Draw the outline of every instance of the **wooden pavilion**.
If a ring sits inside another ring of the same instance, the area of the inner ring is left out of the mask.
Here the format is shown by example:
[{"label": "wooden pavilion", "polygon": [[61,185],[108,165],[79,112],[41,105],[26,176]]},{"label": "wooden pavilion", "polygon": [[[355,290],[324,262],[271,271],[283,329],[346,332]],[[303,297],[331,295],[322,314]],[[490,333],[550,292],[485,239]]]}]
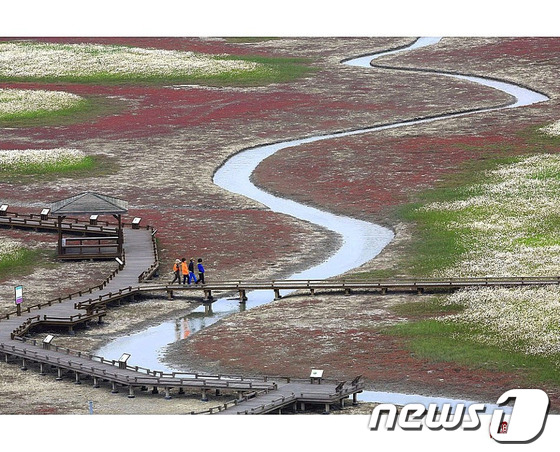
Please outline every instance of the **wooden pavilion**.
[{"label": "wooden pavilion", "polygon": [[[122,215],[128,212],[128,202],[120,199],[93,192],[85,192],[56,202],[51,205],[51,215],[58,217],[58,258],[63,259],[101,259],[118,258],[122,259],[124,238]],[[76,232],[63,221],[68,215],[90,215],[89,225],[96,226],[99,215],[111,215],[117,219],[117,224],[111,227],[94,227],[88,229],[88,234],[76,238]]]}]

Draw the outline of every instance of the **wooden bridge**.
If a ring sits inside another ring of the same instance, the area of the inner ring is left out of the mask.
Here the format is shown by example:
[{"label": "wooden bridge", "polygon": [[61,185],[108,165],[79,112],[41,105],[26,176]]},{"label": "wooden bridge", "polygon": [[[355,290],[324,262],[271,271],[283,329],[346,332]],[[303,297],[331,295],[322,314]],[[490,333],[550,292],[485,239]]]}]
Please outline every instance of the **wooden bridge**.
[{"label": "wooden bridge", "polygon": [[[137,221],[130,224],[124,223],[124,257],[116,270],[100,285],[46,302],[27,306],[22,309],[0,316],[0,353],[6,361],[20,360],[22,369],[26,370],[32,366],[44,375],[54,370],[57,379],[68,378],[68,373],[77,385],[86,379],[91,379],[94,387],[109,384],[114,394],[124,387],[128,392],[128,397],[135,397],[135,390],[147,391],[150,386],[154,394],[164,391],[166,399],[171,397],[171,392],[200,391],[202,400],[207,400],[209,391],[235,394],[235,398],[225,404],[208,409],[203,413],[262,414],[281,409],[292,403],[294,409],[303,408],[305,404],[324,404],[327,413],[333,403],[341,405],[351,396],[356,400],[356,395],[363,390],[363,384],[359,378],[349,383],[323,380],[323,384],[311,385],[311,381],[303,380],[296,381],[286,377],[255,377],[193,374],[189,373],[166,373],[129,365],[126,360],[108,360],[102,357],[57,346],[48,342],[27,339],[27,335],[40,326],[68,328],[71,333],[75,327],[94,321],[101,322],[109,304],[133,298],[137,294],[145,292],[166,291],[172,296],[172,290],[198,290],[208,294],[206,301],[213,301],[210,291],[204,292],[207,286],[194,289],[187,286],[180,288],[149,282],[157,273],[159,265],[154,229],[150,227],[140,227]],[[23,215],[5,211],[0,217],[0,226],[11,228],[22,228],[45,231],[58,231],[59,223],[44,215]],[[67,231],[81,235],[115,235],[115,226],[107,223],[93,225],[78,219],[65,219],[62,227]],[[239,284],[234,282],[222,282],[208,289],[227,291]]]},{"label": "wooden bridge", "polygon": [[[94,321],[101,322],[110,304],[134,298],[136,294],[163,291],[171,297],[180,292],[196,298],[208,308],[216,301],[216,294],[238,294],[241,303],[246,303],[249,290],[272,290],[276,299],[280,298],[282,290],[307,290],[312,294],[322,291],[341,291],[347,294],[355,292],[374,291],[382,294],[391,291],[409,291],[419,294],[430,291],[449,291],[471,287],[502,287],[560,285],[560,276],[548,277],[422,279],[400,279],[365,281],[353,280],[216,281],[201,285],[172,285],[153,281],[160,266],[155,239],[156,230],[150,227],[139,227],[139,221],[124,225],[124,256],[117,269],[99,286],[93,287],[0,316],[0,352],[6,361],[21,360],[23,370],[32,365],[42,374],[55,370],[58,379],[66,378],[69,372],[76,384],[88,377],[96,388],[103,383],[110,384],[112,392],[118,392],[120,388],[126,388],[129,397],[135,397],[135,390],[147,390],[151,386],[153,394],[163,390],[166,398],[171,397],[171,391],[200,391],[202,400],[207,400],[208,391],[234,393],[235,397],[231,402],[209,409],[206,413],[262,414],[285,409],[305,409],[306,404],[323,405],[327,413],[333,404],[344,405],[344,401],[351,397],[356,403],[356,395],[363,390],[363,383],[358,376],[349,382],[323,380],[321,384],[312,384],[310,380],[296,380],[286,377],[254,377],[168,373],[128,365],[126,360],[107,360],[102,357],[57,347],[49,343],[26,339],[26,335],[40,326],[68,328],[71,333],[76,326]],[[58,231],[59,224],[47,215],[21,215],[5,211],[0,213],[0,227]],[[101,236],[115,234],[115,226],[107,223],[93,225],[82,220],[66,218],[61,227],[76,234]]]}]

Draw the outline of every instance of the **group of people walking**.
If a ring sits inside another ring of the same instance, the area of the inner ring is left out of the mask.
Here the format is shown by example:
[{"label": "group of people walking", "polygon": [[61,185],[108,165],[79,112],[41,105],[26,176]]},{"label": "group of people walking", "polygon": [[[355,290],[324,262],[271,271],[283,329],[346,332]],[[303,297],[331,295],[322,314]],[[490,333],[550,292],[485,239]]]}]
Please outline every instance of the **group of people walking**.
[{"label": "group of people walking", "polygon": [[201,258],[198,259],[196,266],[198,273],[198,280],[195,274],[195,265],[194,258],[191,258],[188,264],[183,256],[182,260],[176,259],[173,268],[174,278],[171,284],[175,283],[176,281],[180,284],[186,284],[190,285],[194,281],[195,284],[205,284],[204,275],[205,271],[202,262]]}]

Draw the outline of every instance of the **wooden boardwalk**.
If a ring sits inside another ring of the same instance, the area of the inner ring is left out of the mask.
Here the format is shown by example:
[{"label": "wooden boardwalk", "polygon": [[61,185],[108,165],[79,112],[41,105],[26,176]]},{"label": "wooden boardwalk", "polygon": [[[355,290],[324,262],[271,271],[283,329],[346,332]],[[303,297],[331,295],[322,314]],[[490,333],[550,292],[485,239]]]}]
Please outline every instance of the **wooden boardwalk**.
[{"label": "wooden boardwalk", "polygon": [[346,400],[352,397],[352,403],[356,405],[358,393],[362,392],[364,386],[360,377],[356,377],[352,382],[335,382],[323,380],[322,384],[312,383],[308,380],[293,380],[283,383],[278,383],[276,390],[264,392],[254,397],[245,397],[227,410],[214,409],[211,414],[226,414],[249,415],[264,414],[286,410],[296,413],[305,411],[307,405],[319,405],[324,407],[324,413],[329,413],[332,406],[336,404],[343,408]]},{"label": "wooden boardwalk", "polygon": [[[401,279],[366,281],[350,280],[213,281],[203,285],[173,285],[155,282],[152,278],[158,273],[159,261],[155,239],[155,230],[149,227],[140,228],[131,224],[124,228],[124,262],[100,285],[40,304],[26,306],[20,314],[12,312],[0,317],[0,354],[4,355],[6,361],[21,360],[23,370],[33,363],[43,375],[55,369],[58,379],[66,378],[69,372],[77,384],[84,378],[91,378],[95,387],[104,382],[109,383],[113,392],[125,387],[130,397],[134,397],[135,390],[147,390],[151,385],[153,393],[159,393],[158,388],[164,390],[166,399],[171,397],[171,391],[200,391],[203,400],[207,400],[207,391],[222,391],[235,394],[235,399],[223,405],[206,410],[210,414],[262,414],[289,409],[297,411],[304,410],[306,404],[323,405],[328,413],[332,404],[343,405],[346,399],[352,397],[356,402],[356,395],[363,390],[363,384],[358,377],[349,383],[324,381],[321,385],[304,380],[294,380],[284,377],[254,377],[168,373],[132,366],[122,362],[25,339],[25,335],[40,325],[65,327],[72,331],[75,326],[102,320],[110,303],[133,297],[137,294],[164,291],[171,297],[180,292],[196,298],[210,307],[216,300],[215,294],[238,294],[241,303],[246,303],[249,290],[272,290],[276,299],[280,298],[282,290],[307,290],[312,294],[322,291],[342,291],[347,294],[368,291],[383,293],[390,291],[408,291],[419,294],[430,291],[450,291],[471,287],[502,287],[560,285],[560,276],[544,277],[421,279]],[[0,226],[41,230],[58,231],[58,223],[52,219],[29,215],[12,214],[0,216]],[[115,226],[110,224],[91,225],[73,218],[62,225],[65,230],[84,235],[115,234]]]},{"label": "wooden boardwalk", "polygon": [[[57,379],[68,378],[69,373],[76,384],[86,378],[91,379],[95,388],[104,383],[109,383],[113,393],[124,387],[128,393],[128,397],[135,397],[135,391],[151,388],[153,393],[159,393],[158,388],[163,390],[166,398],[171,398],[171,391],[200,391],[202,400],[206,400],[208,391],[219,391],[235,394],[235,399],[223,405],[209,409],[206,413],[223,412],[261,414],[281,409],[286,401],[285,394],[290,394],[290,404],[302,399],[303,403],[323,403],[327,411],[329,406],[361,391],[362,387],[359,383],[336,390],[336,385],[326,384],[312,386],[310,382],[282,383],[279,391],[278,378],[191,374],[187,373],[166,373],[129,365],[118,360],[107,360],[102,357],[27,339],[25,335],[40,325],[66,327],[71,331],[77,325],[93,321],[100,321],[106,313],[107,304],[131,297],[138,293],[169,289],[167,285],[145,283],[157,273],[159,262],[153,229],[126,227],[124,232],[125,252],[125,262],[99,286],[80,291],[42,304],[27,306],[19,316],[16,311],[0,317],[0,352],[7,362],[15,360],[21,361],[22,370],[34,365],[42,375],[54,371]],[[52,220],[14,214],[0,217],[0,226],[56,231],[59,225]],[[108,224],[97,226],[73,221],[62,225],[66,229],[81,234],[115,234],[114,227]],[[214,290],[230,290],[231,284],[223,283]],[[315,402],[307,397],[313,394]],[[279,394],[270,398],[270,393]],[[187,286],[179,290],[190,290]]]}]

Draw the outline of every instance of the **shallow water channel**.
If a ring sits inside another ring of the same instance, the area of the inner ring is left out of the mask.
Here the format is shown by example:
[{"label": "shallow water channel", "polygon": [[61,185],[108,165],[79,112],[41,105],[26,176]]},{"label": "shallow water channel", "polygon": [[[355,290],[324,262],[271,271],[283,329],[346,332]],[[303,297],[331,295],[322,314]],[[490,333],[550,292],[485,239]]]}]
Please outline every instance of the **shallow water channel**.
[{"label": "shallow water channel", "polygon": [[[500,90],[512,95],[516,101],[505,107],[488,108],[467,112],[436,116],[350,131],[291,140],[247,149],[231,157],[215,174],[214,183],[228,191],[249,197],[265,205],[272,211],[286,214],[331,230],[341,237],[341,246],[334,254],[325,257],[325,262],[290,276],[289,279],[325,279],[360,266],[372,259],[393,239],[393,232],[378,225],[355,219],[330,213],[289,200],[277,197],[258,188],[250,180],[250,176],[259,163],[279,150],[312,142],[435,121],[506,108],[520,107],[548,100],[546,96],[519,86],[496,80],[441,72],[441,76],[459,78]],[[203,305],[185,317],[163,323],[140,332],[117,339],[98,350],[96,354],[109,359],[118,359],[124,351],[131,354],[130,364],[152,369],[171,372],[184,370],[171,367],[160,360],[167,345],[187,337],[240,310],[238,299],[223,299],[215,301],[212,314],[205,314]],[[359,398],[364,401],[401,403],[460,402],[447,399],[413,396],[402,394],[366,391]],[[379,57],[400,52],[410,51],[425,46],[437,44],[441,38],[420,38],[413,45],[401,49],[364,56],[342,62],[361,70],[371,68],[370,62]],[[274,295],[271,291],[255,291],[247,294],[248,298],[245,310],[273,301]]]}]

